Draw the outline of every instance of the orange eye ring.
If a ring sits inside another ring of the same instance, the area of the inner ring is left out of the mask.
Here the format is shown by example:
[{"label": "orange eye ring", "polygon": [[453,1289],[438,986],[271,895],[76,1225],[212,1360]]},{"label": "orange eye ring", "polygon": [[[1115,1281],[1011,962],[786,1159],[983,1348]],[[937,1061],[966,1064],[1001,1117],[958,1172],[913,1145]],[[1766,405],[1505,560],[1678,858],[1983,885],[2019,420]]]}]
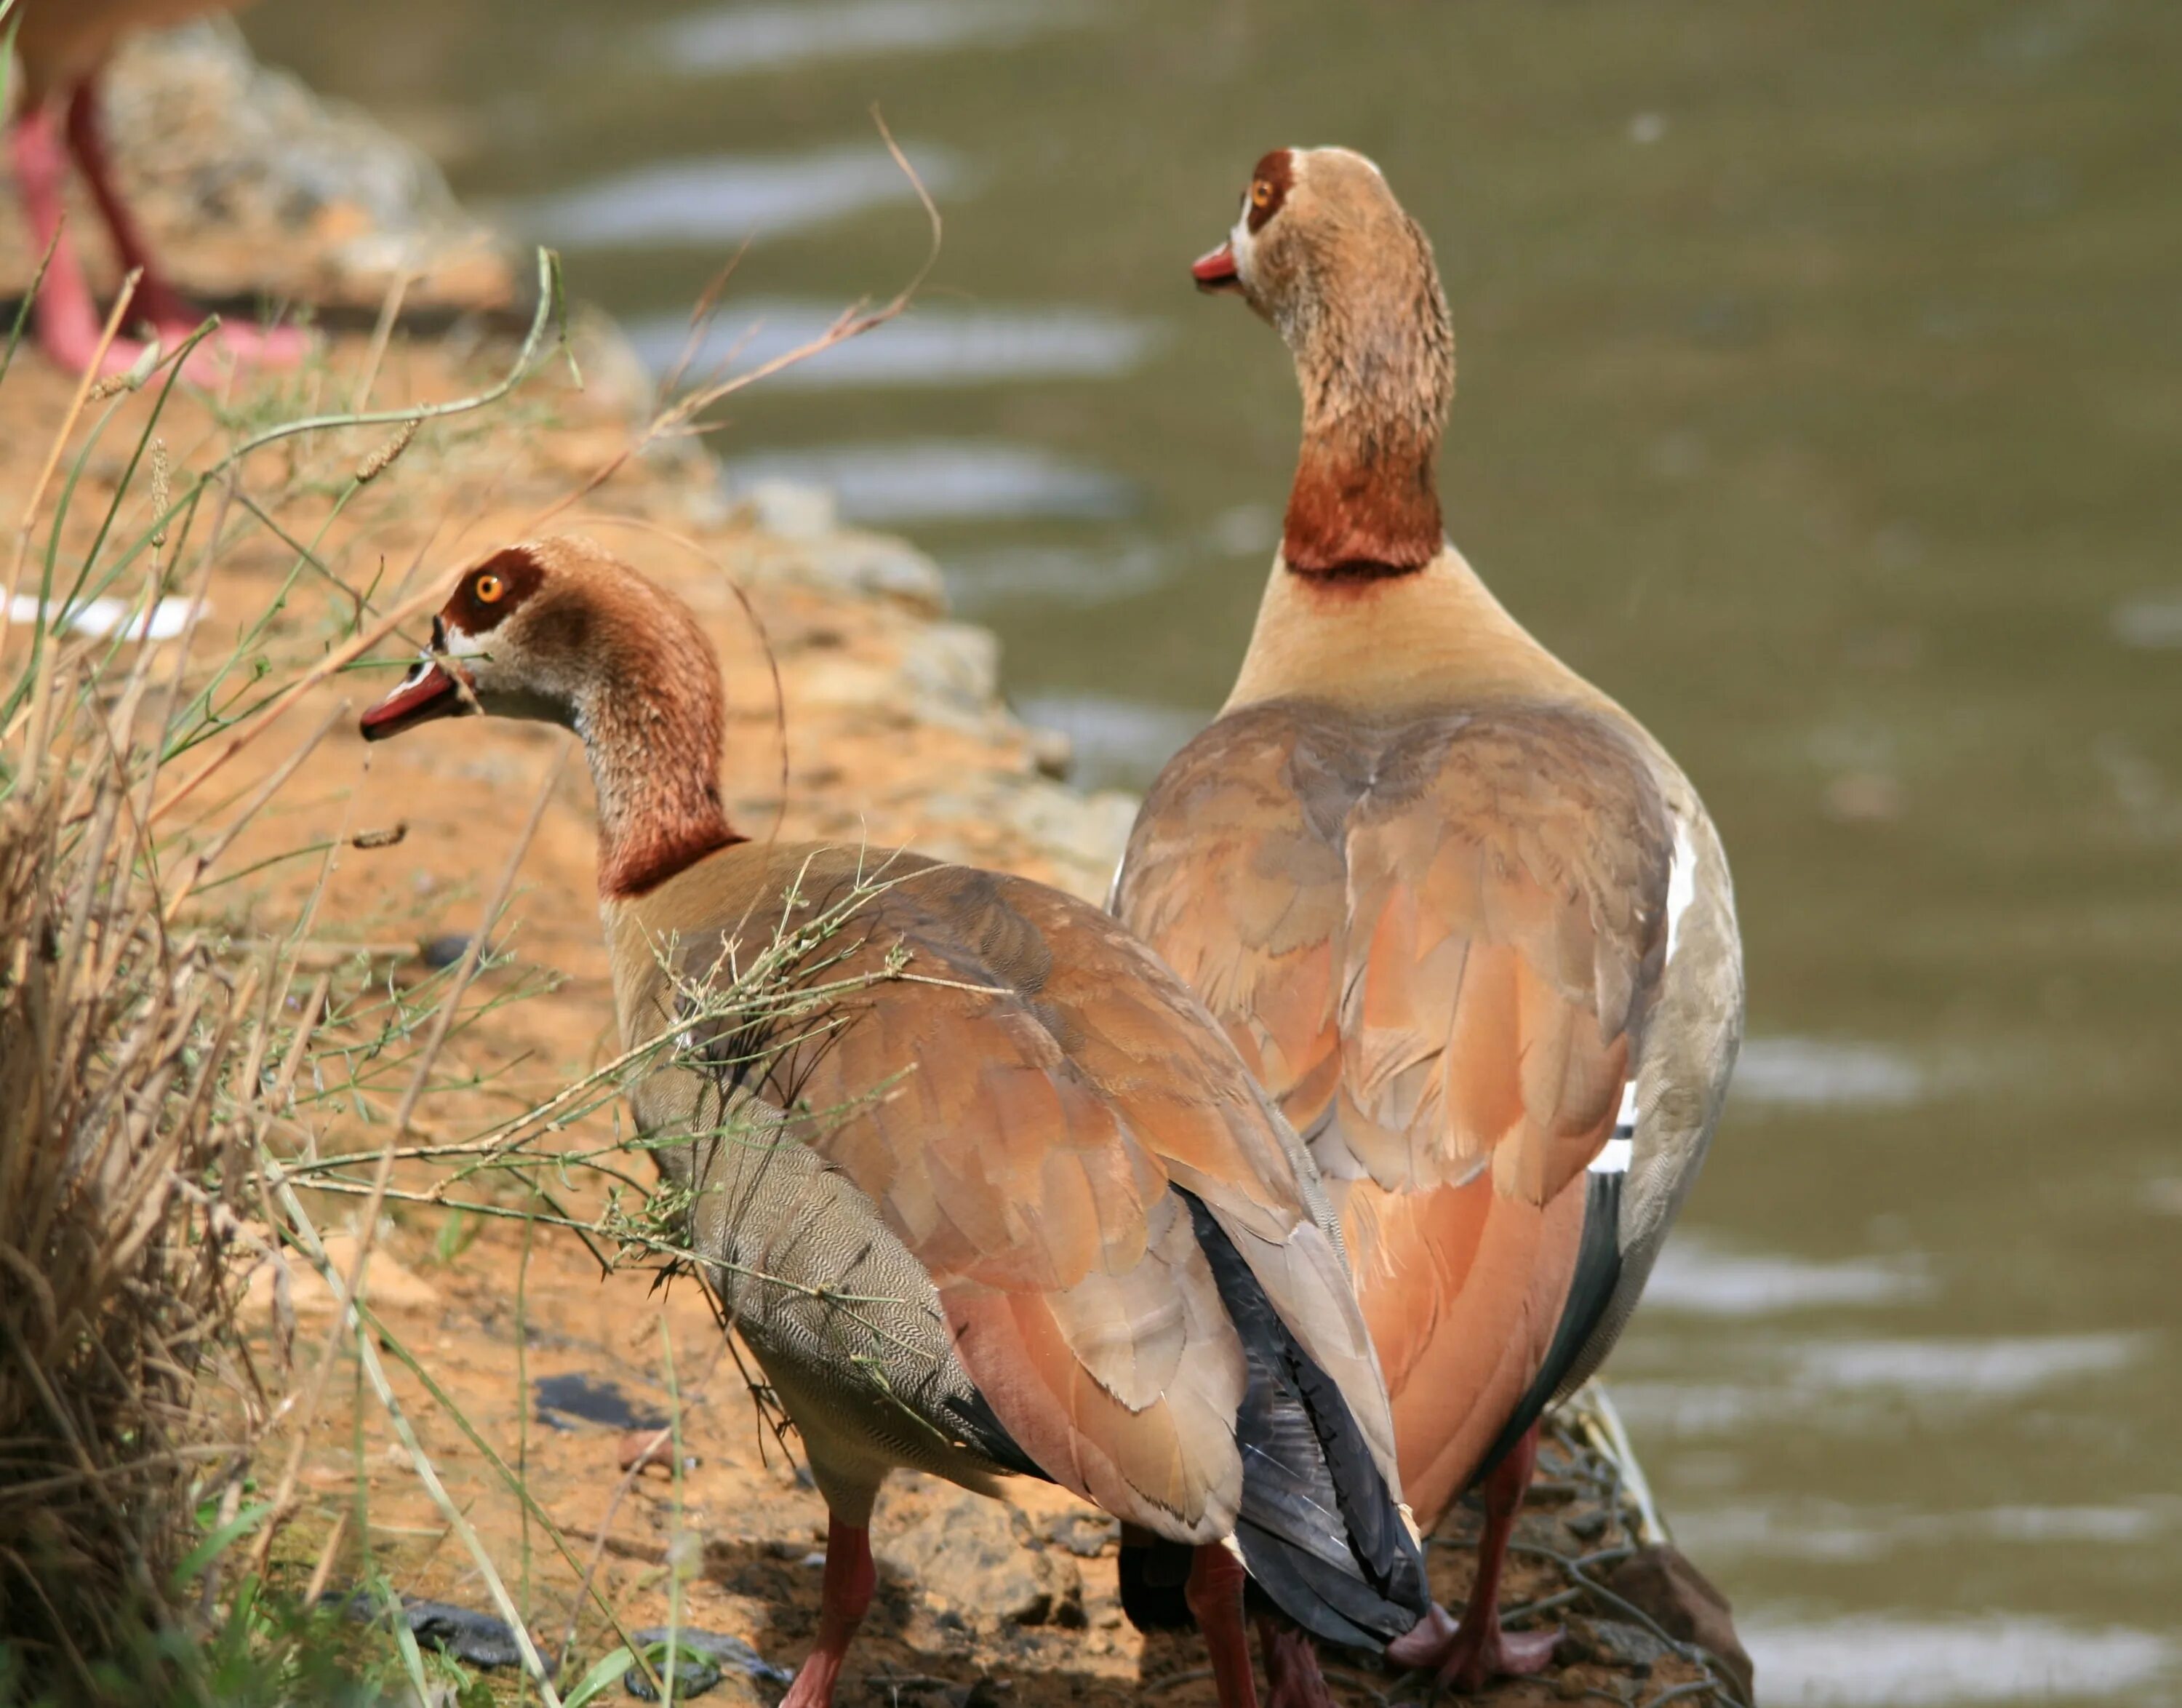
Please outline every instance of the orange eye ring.
[{"label": "orange eye ring", "polygon": [[1263,179],[1253,182],[1249,194],[1249,198],[1253,207],[1261,210],[1268,207],[1272,200],[1274,192],[1271,185]]},{"label": "orange eye ring", "polygon": [[474,586],[474,597],[480,602],[488,604],[498,602],[506,592],[506,585],[501,577],[494,574],[487,573],[478,576]]}]

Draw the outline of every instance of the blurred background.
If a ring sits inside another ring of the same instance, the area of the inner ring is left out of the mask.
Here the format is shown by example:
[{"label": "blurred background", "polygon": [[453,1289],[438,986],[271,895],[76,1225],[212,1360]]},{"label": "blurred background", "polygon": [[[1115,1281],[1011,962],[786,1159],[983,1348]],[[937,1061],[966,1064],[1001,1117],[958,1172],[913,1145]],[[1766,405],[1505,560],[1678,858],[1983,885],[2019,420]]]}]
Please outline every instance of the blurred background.
[{"label": "blurred background", "polygon": [[1297,432],[1292,370],[1275,337],[1233,302],[1198,300],[1184,269],[1227,225],[1252,162],[1268,147],[1340,141],[1372,154],[1435,240],[1457,321],[1461,380],[1443,479],[1454,537],[1520,618],[1651,725],[1707,794],[1736,865],[1749,954],[1753,1034],[1715,1154],[1611,1377],[1679,1539],[1732,1597],[1769,1704],[2182,1701],[2182,1382],[2176,1359],[2182,1253],[2182,8],[2110,0],[1848,0],[1758,6],[1722,0],[805,0],[720,6],[687,0],[274,0],[245,18],[256,47],[424,144],[470,203],[565,254],[572,288],[617,313],[653,361],[672,359],[697,293],[744,244],[719,328],[758,357],[808,335],[855,296],[890,294],[922,258],[925,224],[868,116],[877,102],[945,213],[945,248],[929,286],[901,321],[739,399],[714,441],[734,484],[782,474],[833,485],[850,517],[905,533],[943,562],[960,613],[998,629],[1016,706],[1074,736],[1082,781],[1139,788],[1225,696],[1275,543]]}]

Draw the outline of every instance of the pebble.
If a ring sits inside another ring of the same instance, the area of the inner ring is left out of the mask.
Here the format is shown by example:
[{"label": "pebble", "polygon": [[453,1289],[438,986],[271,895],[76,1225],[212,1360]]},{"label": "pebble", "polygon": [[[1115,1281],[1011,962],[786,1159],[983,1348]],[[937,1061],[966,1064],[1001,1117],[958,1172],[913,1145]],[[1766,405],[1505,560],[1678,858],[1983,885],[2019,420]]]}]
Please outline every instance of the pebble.
[{"label": "pebble", "polygon": [[[706,1694],[718,1685],[726,1669],[735,1669],[753,1678],[782,1685],[791,1682],[793,1672],[765,1660],[749,1643],[737,1637],[685,1627],[671,1633],[676,1649],[675,1699],[678,1700]],[[671,1630],[662,1626],[630,1633],[631,1643],[651,1659],[655,1667],[663,1667]],[[645,1702],[659,1700],[640,1668],[632,1666],[623,1676],[623,1686],[631,1696]]]},{"label": "pebble", "polygon": [[[511,1626],[498,1616],[444,1602],[403,1595],[402,1600],[407,1622],[419,1644],[439,1650],[465,1664],[489,1670],[522,1665],[521,1650]],[[382,1616],[382,1608],[367,1592],[357,1590],[341,1599],[347,1618],[360,1623],[370,1623]],[[540,1650],[549,1677],[556,1670],[553,1658]]]},{"label": "pebble", "polygon": [[881,1564],[914,1583],[947,1613],[1013,1625],[1082,1627],[1085,1622],[1082,1577],[1072,1556],[1039,1546],[1026,1517],[1018,1508],[966,1491],[935,1489],[931,1510],[906,1529],[875,1543],[874,1556]]}]

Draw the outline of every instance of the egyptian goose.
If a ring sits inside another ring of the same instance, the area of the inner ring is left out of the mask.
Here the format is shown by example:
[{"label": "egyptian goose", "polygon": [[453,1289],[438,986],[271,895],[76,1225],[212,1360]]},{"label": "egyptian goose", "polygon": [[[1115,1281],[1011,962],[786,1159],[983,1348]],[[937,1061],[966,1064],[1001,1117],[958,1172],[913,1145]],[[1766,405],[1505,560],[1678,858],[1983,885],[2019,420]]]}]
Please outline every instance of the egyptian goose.
[{"label": "egyptian goose", "polygon": [[1482,1477],[1487,1518],[1474,1593],[1457,1629],[1440,1612],[1390,1652],[1463,1686],[1545,1666],[1555,1637],[1502,1633],[1495,1600],[1504,1550],[1535,1458],[1537,1417],[1598,1367],[1622,1329],[1711,1139],[1741,1037],[1744,986],[1730,879],[1714,829],[1688,780],[1642,726],[1542,646],[1503,607],[1443,535],[1433,467],[1455,375],[1449,320],[1429,244],[1368,159],[1332,148],[1269,152],[1257,165],[1229,239],[1193,267],[1202,289],[1239,293],[1290,345],[1304,394],[1304,436],[1280,546],[1237,684],[1220,717],[1166,767],[1139,812],[1116,881],[1114,910],[1199,991],[1310,1148],[1344,1228],[1360,1294],[1391,1392],[1404,1487],[1426,1532]]},{"label": "egyptian goose", "polygon": [[[1373,1646],[1411,1628],[1429,1604],[1418,1543],[1400,1511],[1386,1397],[1327,1209],[1299,1145],[1193,995],[1108,915],[1038,884],[894,851],[749,842],[728,826],[719,794],[723,696],[714,652],[688,608],[589,541],[562,537],[507,548],[463,574],[435,622],[433,648],[361,724],[375,740],[438,718],[473,711],[563,724],[584,739],[599,801],[599,886],[623,1040],[660,1050],[632,1095],[640,1129],[666,1175],[691,1195],[689,1244],[799,1429],[831,1518],[819,1640],[787,1699],[791,1708],[826,1704],[874,1583],[866,1526],[889,1469],[912,1466],[984,1492],[1006,1472],[1051,1478],[1141,1530],[1193,1547],[1188,1597],[1207,1634],[1223,1705],[1254,1701],[1241,1621],[1243,1571],[1304,1629]],[[703,992],[778,940],[791,989],[822,991],[765,1023],[708,1017]]]},{"label": "egyptian goose", "polygon": [[[91,366],[102,326],[81,260],[64,225],[64,194],[70,158],[83,173],[124,268],[142,269],[130,309],[131,323],[146,323],[169,350],[200,326],[206,316],[164,280],[114,181],[98,113],[98,73],[122,37],[133,30],[169,26],[208,13],[235,9],[248,0],[17,0],[15,44],[24,84],[10,122],[10,152],[35,250],[51,256],[35,309],[38,342],[56,362],[76,373]],[[272,366],[293,364],[307,346],[296,328],[261,329],[223,324],[212,343],[231,360]],[[133,339],[116,338],[102,364],[108,374],[134,367],[146,347]],[[217,371],[213,352],[202,345],[191,358],[191,378],[208,379]]]}]

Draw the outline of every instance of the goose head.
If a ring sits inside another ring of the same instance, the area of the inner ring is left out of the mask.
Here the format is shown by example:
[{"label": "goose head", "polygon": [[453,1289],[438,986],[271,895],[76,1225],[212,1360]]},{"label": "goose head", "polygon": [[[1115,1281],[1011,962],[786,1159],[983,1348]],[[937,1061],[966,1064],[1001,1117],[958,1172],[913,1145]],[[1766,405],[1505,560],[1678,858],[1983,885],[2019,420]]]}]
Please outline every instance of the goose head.
[{"label": "goose head", "polygon": [[1192,274],[1201,291],[1237,294],[1278,330],[1293,354],[1304,396],[1304,450],[1291,502],[1283,555],[1288,568],[1309,573],[1342,574],[1420,568],[1440,550],[1442,535],[1433,466],[1454,385],[1454,342],[1448,310],[1429,241],[1403,208],[1376,164],[1347,148],[1276,149],[1258,161],[1226,241],[1193,263]]},{"label": "goose head", "polygon": [[599,799],[601,890],[611,896],[641,893],[702,854],[741,839],[727,828],[718,790],[725,712],[717,653],[688,606],[590,541],[567,535],[508,546],[462,573],[432,624],[432,640],[401,683],[361,716],[360,734],[375,742],[444,718],[487,714],[560,724],[583,739]]}]

